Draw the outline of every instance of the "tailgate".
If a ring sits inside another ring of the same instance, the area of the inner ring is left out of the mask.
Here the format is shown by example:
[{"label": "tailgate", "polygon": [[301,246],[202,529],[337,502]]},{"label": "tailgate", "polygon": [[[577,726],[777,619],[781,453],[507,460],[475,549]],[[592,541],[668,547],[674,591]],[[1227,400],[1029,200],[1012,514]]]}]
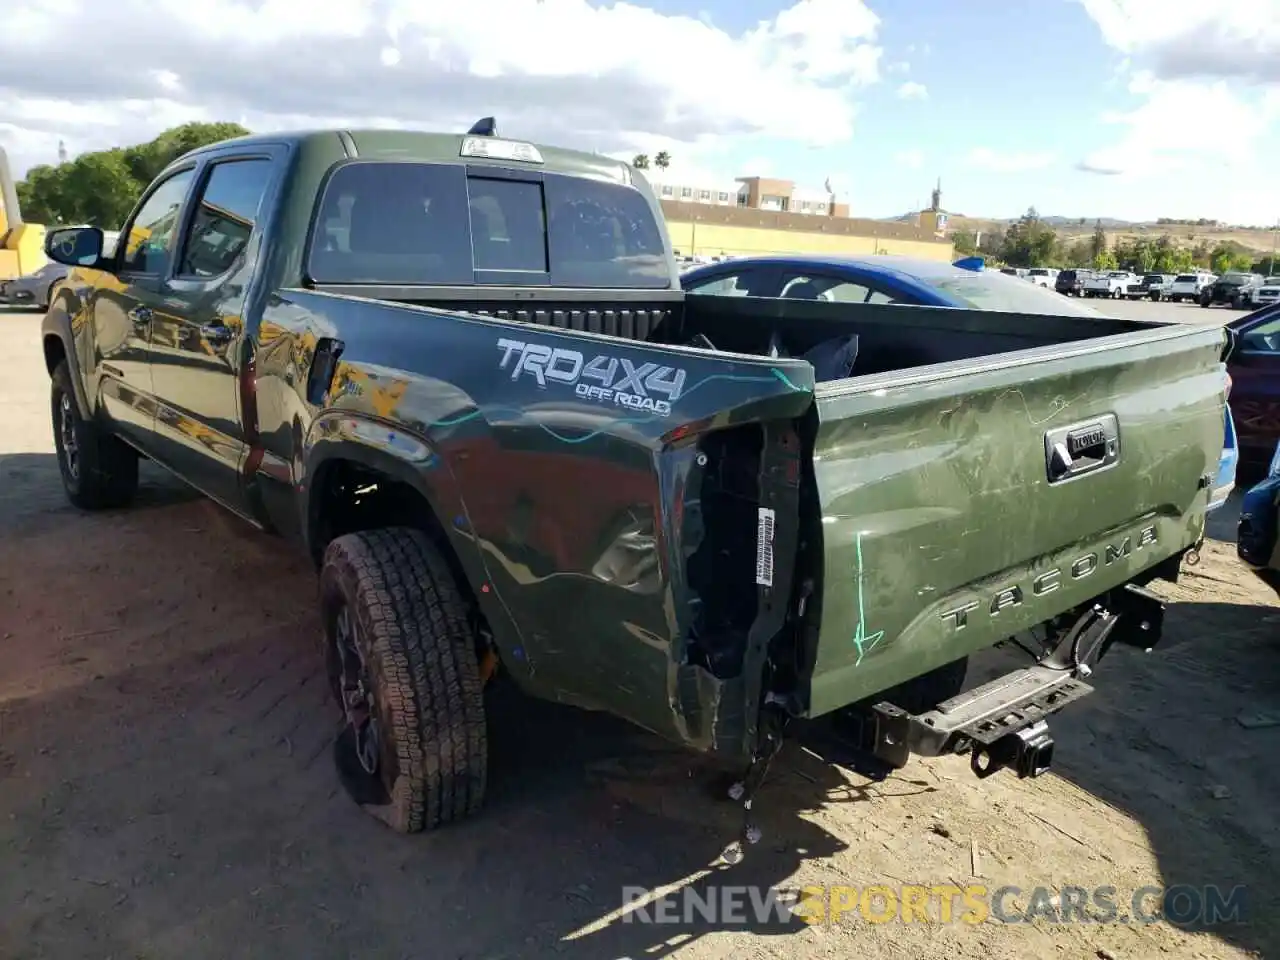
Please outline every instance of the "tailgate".
[{"label": "tailgate", "polygon": [[1211,484],[1222,451],[1225,383],[1221,329],[1214,327],[1171,327],[823,385],[818,388],[813,460],[823,542],[821,604],[809,698],[809,715],[824,714],[1032,627],[1127,580],[1200,539]]}]

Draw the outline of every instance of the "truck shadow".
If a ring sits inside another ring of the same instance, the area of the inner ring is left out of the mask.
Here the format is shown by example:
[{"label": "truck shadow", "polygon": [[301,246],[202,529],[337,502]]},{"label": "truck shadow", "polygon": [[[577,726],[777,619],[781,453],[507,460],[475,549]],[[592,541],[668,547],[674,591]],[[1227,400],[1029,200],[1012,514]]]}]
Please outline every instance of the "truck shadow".
[{"label": "truck shadow", "polygon": [[[49,520],[50,515],[77,516],[79,512],[67,502],[62,486],[56,456],[51,452],[26,452],[22,453],[0,453],[0,536],[36,529]],[[164,507],[199,500],[201,495],[162,468],[144,459],[140,464],[138,497],[130,510]]]},{"label": "truck shadow", "polygon": [[[758,801],[763,838],[736,867],[719,859],[741,828],[742,810],[724,799],[724,780],[698,759],[618,721],[493,689],[491,700],[491,786],[481,816],[428,835],[400,837],[357,810],[340,789],[330,756],[336,718],[319,666],[314,575],[304,556],[249,529],[157,473],[144,476],[144,509],[86,517],[23,494],[46,489],[61,497],[52,455],[20,454],[0,459],[0,476],[18,476],[0,505],[1,556],[0,703],[0,903],[0,956],[352,957],[663,957],[724,930],[793,939],[783,950],[819,952],[804,923],[766,902],[758,916],[749,896],[806,882],[884,882],[881,876],[845,878],[854,830],[836,836],[810,814],[891,795],[919,794],[922,811],[937,788],[912,766],[881,783],[848,774],[792,745],[781,755]],[[1280,605],[1236,596],[1234,602],[1184,600],[1171,608],[1166,639],[1155,654],[1116,649],[1096,676],[1099,692],[1055,721],[1058,773],[1143,825],[1155,860],[1149,883],[1248,887],[1248,924],[1210,927],[1221,942],[1266,955],[1280,953],[1275,805],[1280,727],[1240,725],[1280,708]],[[709,921],[700,907],[708,902],[733,914]]]},{"label": "truck shadow", "polygon": [[[1141,882],[1180,892],[1167,921],[1184,930],[1204,933],[1257,956],[1280,955],[1280,829],[1274,815],[1280,772],[1272,761],[1280,749],[1280,603],[1250,595],[1239,602],[1180,602],[1170,604],[1163,642],[1149,654],[1130,648],[1114,648],[1090,681],[1098,692],[1050,721],[1057,743],[1054,772],[1140,825],[1155,866]],[[1114,881],[1127,908],[1125,884],[1136,887],[1116,866]],[[1081,824],[1069,821],[1054,825],[1070,836],[1081,837]],[[991,661],[976,680],[1009,668]],[[1237,888],[1244,888],[1238,914],[1229,909]]]},{"label": "truck shadow", "polygon": [[[697,759],[614,720],[494,690],[491,720],[491,787],[486,809],[474,820],[411,838],[395,834],[359,811],[340,789],[330,754],[338,716],[321,673],[313,572],[304,556],[235,522],[206,501],[146,502],[147,509],[86,516],[59,507],[32,511],[11,500],[0,517],[10,548],[0,558],[5,614],[0,641],[0,848],[7,852],[0,890],[0,956],[119,955],[299,958],[377,956],[663,956],[713,930],[733,929],[786,937],[806,928],[780,905],[753,912],[745,895],[784,885],[805,865],[845,850],[845,842],[800,815],[794,796],[815,807],[849,787],[846,779],[793,750],[780,759],[760,803],[764,839],[736,866],[716,865],[721,851],[739,834],[742,810],[724,799],[722,782]],[[667,891],[677,923],[644,923],[620,911],[629,891]],[[725,923],[689,917],[679,890],[736,889]],[[32,472],[22,483],[57,485],[52,456],[0,465]],[[804,789],[776,789],[790,777]]]}]

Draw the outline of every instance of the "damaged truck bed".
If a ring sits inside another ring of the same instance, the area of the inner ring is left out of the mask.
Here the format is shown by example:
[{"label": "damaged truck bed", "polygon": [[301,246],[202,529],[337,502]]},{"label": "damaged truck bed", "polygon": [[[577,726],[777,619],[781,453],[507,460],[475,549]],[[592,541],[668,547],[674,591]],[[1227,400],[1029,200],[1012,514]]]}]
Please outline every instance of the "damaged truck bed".
[{"label": "damaged truck bed", "polygon": [[[1098,318],[683,294],[657,202],[640,173],[608,159],[473,135],[339,132],[229,141],[182,158],[144,196],[118,255],[106,257],[93,229],[51,230],[48,255],[75,267],[44,323],[56,434],[67,494],[83,508],[127,503],[140,454],[159,461],[252,523],[305,545],[319,568],[329,678],[346,720],[339,765],[359,800],[399,829],[422,830],[478,810],[488,763],[482,686],[499,670],[532,694],[613,714],[742,769],[748,802],[789,721],[838,713],[860,719],[866,747],[893,765],[917,753],[971,752],[976,771],[1042,772],[1052,752],[1045,717],[1090,691],[1086,680],[1111,642],[1155,645],[1163,607],[1142,586],[1155,577],[1175,578],[1182,554],[1199,543],[1221,448],[1225,385],[1221,329]],[[1028,669],[963,693],[965,658],[1018,634],[1039,643]],[[204,197],[222,167],[263,161],[260,205],[244,215]],[[149,204],[167,188],[173,235],[158,240]],[[220,231],[217,250],[199,253],[201,217]]]}]

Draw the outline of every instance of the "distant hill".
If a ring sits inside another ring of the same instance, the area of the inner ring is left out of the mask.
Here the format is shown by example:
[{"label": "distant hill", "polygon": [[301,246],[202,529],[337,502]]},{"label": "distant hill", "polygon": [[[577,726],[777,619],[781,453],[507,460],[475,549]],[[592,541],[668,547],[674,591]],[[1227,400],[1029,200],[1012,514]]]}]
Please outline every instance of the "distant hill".
[{"label": "distant hill", "polygon": [[[1194,245],[1204,241],[1211,244],[1232,242],[1259,253],[1268,253],[1277,247],[1277,231],[1265,228],[1224,224],[1206,220],[1201,222],[1134,222],[1115,218],[1043,216],[1042,221],[1053,227],[1066,242],[1091,236],[1099,221],[1112,240],[1168,235],[1184,245]],[[966,230],[978,233],[1004,232],[1015,218],[981,218],[950,213],[948,231]],[[889,219],[915,219],[914,213],[902,218]]]}]

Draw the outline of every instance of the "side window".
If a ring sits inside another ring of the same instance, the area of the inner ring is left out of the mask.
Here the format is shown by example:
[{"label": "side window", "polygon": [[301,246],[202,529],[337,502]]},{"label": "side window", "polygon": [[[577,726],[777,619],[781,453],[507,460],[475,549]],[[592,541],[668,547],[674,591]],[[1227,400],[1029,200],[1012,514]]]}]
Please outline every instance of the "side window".
[{"label": "side window", "polygon": [[726,275],[722,275],[698,285],[689,287],[688,292],[698,294],[722,296],[735,296],[742,297],[749,296],[749,286],[752,274],[745,272]]},{"label": "side window", "polygon": [[130,226],[120,266],[121,272],[153,274],[163,274],[167,269],[172,249],[172,244],[183,202],[191,182],[193,171],[187,170],[174,175],[159,185],[145,202]]},{"label": "side window", "polygon": [[1241,337],[1240,345],[1241,351],[1275,354],[1280,354],[1280,317],[1258,324]]},{"label": "side window", "polygon": [[272,176],[272,162],[267,159],[246,159],[220,162],[212,166],[183,245],[178,274],[183,276],[207,278],[219,276],[231,268],[247,245],[257,219],[259,208]]},{"label": "side window", "polygon": [[857,282],[830,277],[790,274],[785,277],[780,298],[822,300],[831,302],[887,304],[897,302],[897,298],[887,292]]}]

